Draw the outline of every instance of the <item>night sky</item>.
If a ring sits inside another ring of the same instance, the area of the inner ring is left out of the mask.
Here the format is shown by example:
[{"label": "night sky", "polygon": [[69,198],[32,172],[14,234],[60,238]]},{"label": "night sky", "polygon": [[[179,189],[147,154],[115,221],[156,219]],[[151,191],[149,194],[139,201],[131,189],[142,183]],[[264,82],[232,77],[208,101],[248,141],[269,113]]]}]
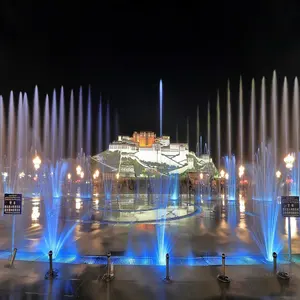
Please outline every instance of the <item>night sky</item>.
[{"label": "night sky", "polygon": [[[175,137],[175,124],[179,125],[181,142],[186,140],[186,117],[190,116],[191,138],[191,148],[195,148],[196,126],[196,106],[201,105],[201,129],[206,135],[206,112],[208,99],[212,104],[212,141],[214,141],[215,129],[214,122],[216,91],[220,89],[222,104],[225,108],[226,82],[230,77],[233,92],[232,99],[233,106],[237,106],[238,82],[241,74],[245,85],[245,113],[250,100],[248,94],[252,77],[259,81],[264,74],[269,86],[273,69],[277,70],[280,82],[285,74],[291,79],[300,73],[300,1],[197,1],[183,2],[187,7],[172,2],[168,3],[149,1],[133,5],[128,1],[98,1],[93,4],[86,0],[79,5],[79,1],[35,1],[19,1],[17,5],[8,0],[2,0],[0,5],[0,93],[8,100],[9,91],[27,91],[31,98],[35,83],[39,86],[40,98],[43,103],[45,93],[52,93],[53,88],[65,87],[67,99],[71,88],[77,93],[81,84],[86,97],[88,84],[92,86],[93,105],[97,108],[100,92],[103,92],[103,100],[111,102],[112,112],[118,110],[120,117],[120,130],[122,134],[130,134],[135,130],[152,130],[158,132],[158,84],[161,77],[164,82],[164,133]],[[237,118],[234,118],[233,125],[237,124]],[[249,123],[246,113],[245,124]]]}]

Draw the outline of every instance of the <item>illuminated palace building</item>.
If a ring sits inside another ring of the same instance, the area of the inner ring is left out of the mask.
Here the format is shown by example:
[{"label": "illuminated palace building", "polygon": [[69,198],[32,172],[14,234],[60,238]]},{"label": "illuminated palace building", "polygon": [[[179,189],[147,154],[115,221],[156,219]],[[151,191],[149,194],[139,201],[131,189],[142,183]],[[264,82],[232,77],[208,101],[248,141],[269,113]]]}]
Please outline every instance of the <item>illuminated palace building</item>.
[{"label": "illuminated palace building", "polygon": [[175,173],[181,174],[186,172],[201,171],[213,175],[216,171],[214,164],[208,154],[204,154],[197,158],[194,152],[189,152],[189,147],[187,143],[171,143],[169,136],[156,137],[156,133],[143,131],[141,132],[134,132],[132,136],[118,136],[118,140],[113,142],[109,145],[109,149],[93,157],[93,160],[103,165],[103,172],[110,172],[117,173],[121,176],[126,177],[141,177],[150,175],[154,173],[164,175]]}]

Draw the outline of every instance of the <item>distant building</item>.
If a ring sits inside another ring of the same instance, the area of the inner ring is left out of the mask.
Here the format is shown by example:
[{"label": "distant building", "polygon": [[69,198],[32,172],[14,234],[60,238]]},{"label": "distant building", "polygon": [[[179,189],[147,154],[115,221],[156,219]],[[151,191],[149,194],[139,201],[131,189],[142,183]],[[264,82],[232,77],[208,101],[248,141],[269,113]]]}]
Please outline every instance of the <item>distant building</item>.
[{"label": "distant building", "polygon": [[[118,140],[111,143],[108,150],[93,157],[94,160],[100,162],[106,168],[110,168],[112,171],[117,172],[122,176],[126,177],[139,176],[145,172],[167,174],[188,172],[189,170],[200,171],[204,169],[210,173],[214,173],[216,170],[211,158],[207,155],[203,155],[198,157],[192,152],[189,151],[188,143],[170,143],[170,136],[157,137],[155,133],[150,131],[143,131],[141,132],[134,132],[132,136],[118,136]],[[138,173],[137,169],[141,170]]]}]

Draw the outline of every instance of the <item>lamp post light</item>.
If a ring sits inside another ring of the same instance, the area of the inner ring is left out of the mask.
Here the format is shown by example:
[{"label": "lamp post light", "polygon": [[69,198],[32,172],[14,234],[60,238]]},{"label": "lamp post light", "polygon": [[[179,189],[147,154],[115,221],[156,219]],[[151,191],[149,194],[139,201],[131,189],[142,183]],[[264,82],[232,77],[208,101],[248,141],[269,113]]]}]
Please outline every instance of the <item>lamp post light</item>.
[{"label": "lamp post light", "polygon": [[83,179],[84,177],[84,172],[82,170],[80,173],[80,178]]},{"label": "lamp post light", "polygon": [[281,177],[281,173],[278,169],[276,172],[276,177],[279,179]]},{"label": "lamp post light", "polygon": [[288,154],[284,159],[285,165],[286,163],[286,168],[290,170],[293,168],[293,163],[294,165],[295,158],[293,154]]},{"label": "lamp post light", "polygon": [[32,161],[34,166],[34,169],[37,170],[39,169],[41,164],[41,160],[39,156],[37,154],[33,159]]},{"label": "lamp post light", "polygon": [[80,176],[82,169],[80,165],[79,164],[76,168],[76,172],[78,176],[79,175]]}]

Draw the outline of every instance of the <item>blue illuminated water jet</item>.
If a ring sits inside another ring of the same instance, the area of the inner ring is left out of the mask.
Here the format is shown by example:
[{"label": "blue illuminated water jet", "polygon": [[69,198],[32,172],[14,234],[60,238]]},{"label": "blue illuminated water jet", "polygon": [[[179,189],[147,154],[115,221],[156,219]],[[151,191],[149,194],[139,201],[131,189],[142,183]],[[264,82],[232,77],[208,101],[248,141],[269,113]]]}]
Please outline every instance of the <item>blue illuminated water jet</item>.
[{"label": "blue illuminated water jet", "polygon": [[280,210],[280,205],[277,200],[278,194],[278,189],[277,180],[275,174],[276,171],[275,162],[272,151],[272,147],[269,145],[265,148],[263,143],[256,155],[256,159],[254,169],[253,179],[255,186],[255,199],[259,200],[253,202],[253,209],[254,214],[253,216],[254,220],[251,232],[255,241],[266,260],[271,261],[273,252],[279,253],[283,246],[282,242],[279,236],[278,227],[278,220],[280,216],[279,212]]},{"label": "blue illuminated water jet", "polygon": [[170,177],[171,184],[170,195],[170,199],[174,201],[178,200],[179,198],[179,174],[175,173],[177,174],[172,174]]},{"label": "blue illuminated water jet", "polygon": [[228,200],[236,200],[236,160],[234,155],[230,155],[232,156],[225,156],[225,167],[229,176],[227,181],[228,189]]},{"label": "blue illuminated water jet", "polygon": [[[50,249],[53,251],[53,258],[56,258],[59,254],[62,248],[71,234],[76,224],[76,223],[72,225],[69,223],[66,225],[60,223],[61,217],[61,212],[63,208],[62,199],[62,189],[63,183],[65,179],[68,168],[68,164],[63,161],[58,161],[54,167],[53,165],[47,166],[44,165],[40,173],[45,174],[44,178],[42,182],[41,193],[42,198],[44,202],[46,224],[44,231],[44,243],[42,246],[42,250],[46,255]],[[72,249],[71,252],[75,252],[75,249]]]},{"label": "blue illuminated water jet", "polygon": [[50,176],[48,177],[51,182],[52,188],[52,197],[54,198],[58,198],[62,196],[63,194],[62,186],[64,181],[66,178],[66,176],[68,168],[68,163],[66,162],[61,161],[57,161],[55,166],[51,165],[50,168]]},{"label": "blue illuminated water jet", "polygon": [[166,228],[167,210],[169,197],[170,185],[170,179],[161,177],[159,178],[151,179],[151,184],[156,197],[156,204],[157,208],[156,213],[156,219],[160,222],[156,226],[156,239],[157,237],[156,253],[157,263],[161,265],[165,265],[166,254],[170,252],[171,248],[170,240],[166,232]]}]

